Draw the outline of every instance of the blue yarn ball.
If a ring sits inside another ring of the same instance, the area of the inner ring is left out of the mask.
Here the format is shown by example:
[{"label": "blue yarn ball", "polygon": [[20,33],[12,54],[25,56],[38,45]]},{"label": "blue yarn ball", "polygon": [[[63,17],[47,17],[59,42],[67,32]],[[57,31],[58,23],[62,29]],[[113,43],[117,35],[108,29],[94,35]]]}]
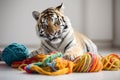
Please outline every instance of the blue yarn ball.
[{"label": "blue yarn ball", "polygon": [[16,61],[20,61],[25,59],[29,56],[29,52],[27,48],[22,44],[17,43],[13,43],[9,45],[5,47],[5,48],[2,52],[2,60],[6,62],[7,65],[11,66],[12,62]]},{"label": "blue yarn ball", "polygon": [[0,61],[2,57],[2,51],[0,49]]}]

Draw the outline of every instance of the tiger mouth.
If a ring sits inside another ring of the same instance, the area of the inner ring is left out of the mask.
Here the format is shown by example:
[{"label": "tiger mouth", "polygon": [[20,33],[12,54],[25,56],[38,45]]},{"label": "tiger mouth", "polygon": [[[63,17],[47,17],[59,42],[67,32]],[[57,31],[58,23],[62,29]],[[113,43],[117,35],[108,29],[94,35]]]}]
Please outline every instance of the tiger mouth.
[{"label": "tiger mouth", "polygon": [[61,42],[62,41],[59,37],[59,39],[57,39],[50,41],[52,44],[56,44]]},{"label": "tiger mouth", "polygon": [[61,42],[61,38],[59,37],[55,37],[51,39],[48,39],[46,40],[52,43],[57,43]]},{"label": "tiger mouth", "polygon": [[55,40],[62,38],[59,36],[55,37],[57,36],[52,37],[54,36],[51,37],[40,34],[39,37],[43,38],[48,41],[57,41]]},{"label": "tiger mouth", "polygon": [[59,37],[53,37],[51,40],[49,37],[49,41],[55,41],[61,38]]}]

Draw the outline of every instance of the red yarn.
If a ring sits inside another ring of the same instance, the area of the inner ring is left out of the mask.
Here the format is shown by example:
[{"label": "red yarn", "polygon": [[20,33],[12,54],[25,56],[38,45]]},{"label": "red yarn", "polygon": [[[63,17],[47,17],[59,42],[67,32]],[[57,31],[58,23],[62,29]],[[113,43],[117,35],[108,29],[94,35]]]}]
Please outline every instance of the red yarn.
[{"label": "red yarn", "polygon": [[22,61],[16,61],[12,63],[11,67],[16,68],[17,68],[22,64],[30,64],[34,62],[37,62],[42,61],[42,60],[45,56],[45,54],[41,54],[34,56],[35,57],[28,58]]}]

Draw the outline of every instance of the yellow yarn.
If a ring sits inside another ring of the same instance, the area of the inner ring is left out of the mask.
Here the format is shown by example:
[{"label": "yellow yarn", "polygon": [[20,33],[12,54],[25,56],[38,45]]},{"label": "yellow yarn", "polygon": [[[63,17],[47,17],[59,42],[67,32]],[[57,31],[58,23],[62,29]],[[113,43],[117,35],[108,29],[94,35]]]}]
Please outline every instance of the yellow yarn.
[{"label": "yellow yarn", "polygon": [[94,54],[88,53],[86,53],[82,55],[81,58],[78,59],[74,66],[73,71],[76,72],[96,72],[101,71],[103,66],[100,60],[99,56],[98,56]]},{"label": "yellow yarn", "polygon": [[120,58],[117,54],[113,53],[114,54],[110,54],[108,55],[103,57],[101,61],[102,61],[103,66],[103,70],[119,70],[120,68]]},{"label": "yellow yarn", "polygon": [[51,67],[47,66],[48,67],[40,67],[36,65],[31,65],[31,68],[29,68],[33,71],[37,72],[41,74],[50,75],[58,75],[62,74],[71,73],[73,68],[73,62],[65,60],[61,58],[56,58],[55,61],[56,61],[55,68],[58,70],[54,71],[56,72],[52,71]]},{"label": "yellow yarn", "polygon": [[21,64],[18,68],[21,72],[23,69],[23,67],[27,66],[27,64]]}]

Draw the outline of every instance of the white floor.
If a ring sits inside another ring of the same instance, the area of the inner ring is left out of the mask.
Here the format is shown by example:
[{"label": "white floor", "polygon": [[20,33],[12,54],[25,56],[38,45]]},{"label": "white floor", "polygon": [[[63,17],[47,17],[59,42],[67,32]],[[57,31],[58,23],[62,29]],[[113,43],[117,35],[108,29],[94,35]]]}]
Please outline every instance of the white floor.
[{"label": "white floor", "polygon": [[[120,70],[118,71],[104,71],[93,73],[73,73],[64,75],[56,76],[51,76],[36,74],[28,74],[24,72],[17,70],[7,66],[4,62],[0,61],[0,80],[120,80]],[[103,49],[98,53],[106,55],[107,54],[112,52],[120,54],[120,49]]]}]

